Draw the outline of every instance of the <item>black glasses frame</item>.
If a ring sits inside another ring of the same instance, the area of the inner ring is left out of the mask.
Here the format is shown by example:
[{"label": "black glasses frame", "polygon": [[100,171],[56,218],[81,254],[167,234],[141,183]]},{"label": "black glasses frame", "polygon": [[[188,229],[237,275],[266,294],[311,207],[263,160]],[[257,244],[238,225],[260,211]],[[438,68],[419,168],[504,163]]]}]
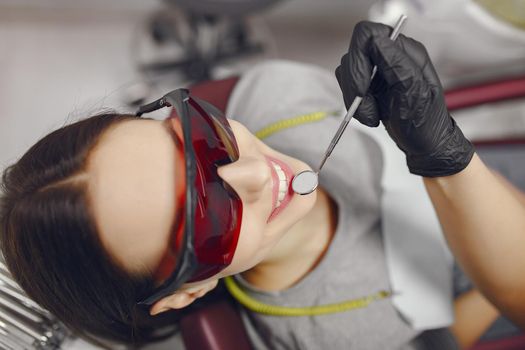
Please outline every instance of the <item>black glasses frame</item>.
[{"label": "black glasses frame", "polygon": [[194,221],[196,206],[196,199],[197,195],[195,186],[191,185],[195,183],[196,173],[196,159],[191,137],[191,127],[189,119],[189,108],[188,104],[190,97],[188,89],[178,89],[172,91],[155,101],[139,107],[136,116],[140,117],[142,114],[152,112],[161,108],[166,107],[173,106],[181,120],[183,134],[186,184],[185,203],[185,219],[182,246],[185,247],[177,258],[177,264],[174,272],[161,286],[157,287],[154,293],[150,296],[138,302],[139,305],[145,305],[150,306],[162,298],[171,294],[175,291],[184,283],[192,277],[198,267],[197,259],[194,247]]}]

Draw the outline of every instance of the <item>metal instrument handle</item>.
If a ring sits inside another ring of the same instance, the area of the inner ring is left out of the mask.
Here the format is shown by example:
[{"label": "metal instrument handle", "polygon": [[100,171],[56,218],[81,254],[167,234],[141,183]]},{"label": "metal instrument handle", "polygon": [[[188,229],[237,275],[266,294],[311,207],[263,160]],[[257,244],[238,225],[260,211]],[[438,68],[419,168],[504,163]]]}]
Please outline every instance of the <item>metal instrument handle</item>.
[{"label": "metal instrument handle", "polygon": [[[346,128],[348,124],[355,114],[359,106],[362,101],[363,97],[359,96],[356,96],[347,112],[336,133],[332,139],[324,156],[318,168],[317,173],[319,173],[324,165],[326,161],[339,141]],[[407,15],[401,15],[391,33],[390,38],[394,42],[400,33],[403,26],[407,18]],[[372,70],[370,82],[372,81],[375,76],[377,72],[377,67],[375,64]]]}]

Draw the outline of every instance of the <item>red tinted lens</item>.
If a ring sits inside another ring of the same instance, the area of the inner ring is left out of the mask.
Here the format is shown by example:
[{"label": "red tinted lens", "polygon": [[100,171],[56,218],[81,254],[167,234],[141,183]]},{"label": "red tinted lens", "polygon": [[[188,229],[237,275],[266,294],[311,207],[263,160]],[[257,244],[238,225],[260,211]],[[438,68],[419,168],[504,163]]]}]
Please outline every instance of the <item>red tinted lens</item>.
[{"label": "red tinted lens", "polygon": [[175,179],[175,200],[177,210],[174,219],[172,223],[169,247],[163,257],[157,269],[154,273],[154,279],[160,284],[164,282],[167,278],[171,276],[174,271],[177,264],[177,259],[181,254],[182,250],[186,248],[182,244],[184,236],[185,222],[186,183],[186,165],[184,159],[184,146],[181,122],[178,118],[171,117],[165,120],[165,124],[171,131],[173,142],[175,146],[175,160],[176,164]]},{"label": "red tinted lens", "polygon": [[197,200],[195,214],[195,222],[194,247],[199,266],[197,270],[191,279],[192,281],[204,279],[215,274],[223,269],[231,263],[237,244],[241,225],[242,211],[242,202],[239,197],[229,185],[218,175],[217,170],[219,166],[231,163],[238,159],[239,154],[237,145],[231,128],[223,114],[215,108],[205,102],[190,98],[188,102],[189,116],[188,120],[191,124],[191,137],[195,153],[197,166],[195,184],[197,195]]}]

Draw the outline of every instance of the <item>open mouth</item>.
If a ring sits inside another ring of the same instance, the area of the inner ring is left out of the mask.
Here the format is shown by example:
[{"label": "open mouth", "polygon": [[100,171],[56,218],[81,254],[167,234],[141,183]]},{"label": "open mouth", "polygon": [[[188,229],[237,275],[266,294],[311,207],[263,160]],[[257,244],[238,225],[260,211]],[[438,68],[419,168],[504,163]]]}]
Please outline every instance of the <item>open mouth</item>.
[{"label": "open mouth", "polygon": [[291,189],[291,181],[293,178],[294,174],[291,168],[287,164],[280,160],[272,157],[266,156],[267,160],[272,171],[273,186],[272,191],[272,211],[268,219],[268,223],[283,211],[291,200],[294,192]]}]

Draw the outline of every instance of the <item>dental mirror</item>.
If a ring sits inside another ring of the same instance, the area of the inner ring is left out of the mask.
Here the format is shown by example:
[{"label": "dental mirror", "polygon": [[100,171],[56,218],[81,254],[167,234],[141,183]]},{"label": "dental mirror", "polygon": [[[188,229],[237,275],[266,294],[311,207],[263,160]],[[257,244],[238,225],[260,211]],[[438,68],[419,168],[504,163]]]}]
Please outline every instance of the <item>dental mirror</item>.
[{"label": "dental mirror", "polygon": [[[299,173],[292,179],[292,188],[295,193],[302,195],[310,194],[318,187],[318,176],[327,159],[330,155],[344,132],[349,122],[353,117],[361,102],[364,97],[356,96],[347,112],[336,133],[332,139],[317,171],[306,170]],[[407,18],[407,15],[401,15],[396,24],[390,36],[391,40],[395,41],[399,34]],[[370,82],[373,80],[377,72],[377,66],[374,66],[372,72]]]},{"label": "dental mirror", "polygon": [[295,193],[302,195],[310,194],[312,192],[317,188],[318,184],[318,173],[310,170],[304,170],[295,176],[292,182],[292,188]]}]

